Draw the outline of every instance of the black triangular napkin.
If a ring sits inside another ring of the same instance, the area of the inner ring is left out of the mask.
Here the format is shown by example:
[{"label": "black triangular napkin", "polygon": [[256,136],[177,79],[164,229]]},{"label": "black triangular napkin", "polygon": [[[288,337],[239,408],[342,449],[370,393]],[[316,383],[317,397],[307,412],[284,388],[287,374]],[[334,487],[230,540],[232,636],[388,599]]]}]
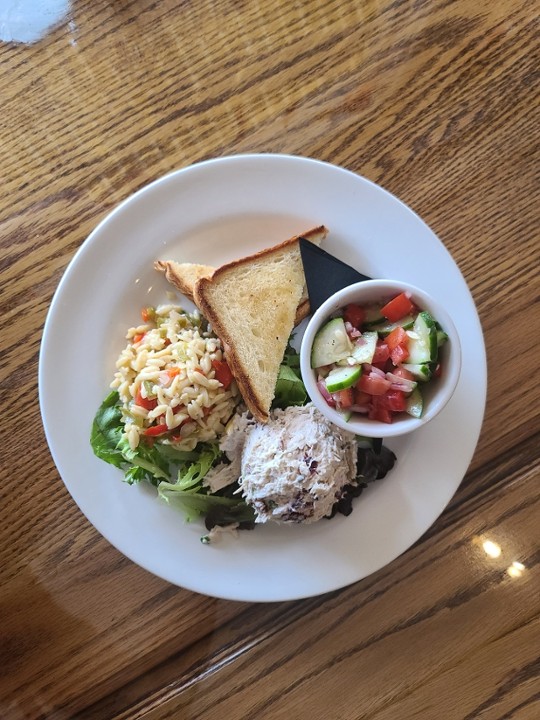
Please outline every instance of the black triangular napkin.
[{"label": "black triangular napkin", "polygon": [[304,238],[300,237],[299,242],[310,305],[311,313],[314,313],[333,293],[355,283],[372,279],[356,270]]}]

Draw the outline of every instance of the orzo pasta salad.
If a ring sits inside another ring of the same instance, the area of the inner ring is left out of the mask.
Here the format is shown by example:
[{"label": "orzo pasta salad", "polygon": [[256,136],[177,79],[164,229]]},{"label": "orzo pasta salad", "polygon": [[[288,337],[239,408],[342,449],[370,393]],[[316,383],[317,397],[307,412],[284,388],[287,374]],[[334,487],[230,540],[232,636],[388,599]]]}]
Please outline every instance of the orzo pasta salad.
[{"label": "orzo pasta salad", "polygon": [[202,480],[212,467],[224,459],[218,444],[228,423],[242,407],[241,398],[224,356],[222,344],[199,312],[186,313],[178,305],[168,305],[142,309],[142,324],[127,331],[127,345],[118,357],[110,392],[98,409],[92,425],[91,445],[97,457],[122,470],[127,484],[147,482],[157,487],[159,497],[183,511],[187,521],[203,516],[208,527],[223,526],[233,523],[239,527],[252,527],[253,511],[236,493],[237,487],[232,486],[214,494],[202,485]]},{"label": "orzo pasta salad", "polygon": [[143,324],[130,329],[127,334],[128,344],[117,359],[116,372],[111,387],[117,390],[120,398],[124,432],[132,450],[139,446],[141,439],[157,438],[182,450],[193,450],[198,443],[217,439],[223,432],[239,401],[239,394],[224,358],[222,344],[198,313],[188,314],[176,305],[164,305],[157,308],[147,308],[142,311]]}]

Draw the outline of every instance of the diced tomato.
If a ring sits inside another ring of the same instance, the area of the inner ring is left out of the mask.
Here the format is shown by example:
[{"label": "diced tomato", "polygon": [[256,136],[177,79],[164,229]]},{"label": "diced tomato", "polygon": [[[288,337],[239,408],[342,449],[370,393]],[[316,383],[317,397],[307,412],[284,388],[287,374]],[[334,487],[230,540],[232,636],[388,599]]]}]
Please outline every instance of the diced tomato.
[{"label": "diced tomato", "polygon": [[382,405],[379,397],[374,397],[371,405],[369,409],[368,416],[371,419],[390,424],[392,423],[392,411]]},{"label": "diced tomato", "polygon": [[397,366],[404,362],[409,356],[409,352],[408,348],[404,345],[400,344],[395,347],[391,352],[391,358],[393,365]]},{"label": "diced tomato", "polygon": [[385,362],[383,363],[376,363],[378,364],[373,363],[373,367],[378,369],[382,371],[383,373],[392,372],[395,368],[390,358]]},{"label": "diced tomato", "polygon": [[135,344],[139,342],[144,338],[145,334],[146,333],[137,333],[139,334],[135,334],[132,339],[132,343]]},{"label": "diced tomato", "polygon": [[337,404],[340,408],[347,408],[352,406],[354,401],[353,387],[350,387],[333,394],[335,400]]},{"label": "diced tomato", "polygon": [[414,311],[415,306],[405,292],[403,292],[387,303],[381,310],[381,314],[391,322],[396,322]]},{"label": "diced tomato", "polygon": [[390,350],[390,355],[393,365],[397,366],[408,358],[409,354],[407,345],[408,343],[408,337],[406,331],[401,327],[396,327],[386,338],[386,342]]},{"label": "diced tomato", "polygon": [[139,406],[144,408],[149,411],[154,409],[157,407],[158,403],[157,399],[144,398],[141,393],[140,387],[135,398],[135,404]]},{"label": "diced tomato", "polygon": [[383,340],[378,340],[377,343],[374,355],[372,360],[372,364],[377,365],[384,363],[389,359],[390,355],[390,351],[388,346]]},{"label": "diced tomato", "polygon": [[407,404],[405,393],[399,390],[394,390],[390,389],[385,395],[379,397],[378,399],[382,407],[384,407],[393,412],[400,412],[405,411]]},{"label": "diced tomato", "polygon": [[367,406],[371,403],[372,396],[365,392],[361,390],[356,386],[354,389],[354,405],[363,406]]},{"label": "diced tomato", "polygon": [[386,338],[386,343],[391,351],[398,346],[404,344],[407,340],[407,335],[405,331],[402,327],[396,327]]},{"label": "diced tomato", "polygon": [[391,383],[383,376],[370,372],[372,373],[362,375],[356,386],[358,389],[371,395],[384,395],[390,388]]},{"label": "diced tomato", "polygon": [[164,434],[168,431],[168,426],[165,424],[154,425],[149,427],[144,431],[144,435],[153,437]]},{"label": "diced tomato", "polygon": [[215,377],[221,384],[225,390],[229,388],[233,380],[233,376],[228,365],[226,361],[221,361],[216,359],[212,361],[212,366],[215,372]]},{"label": "diced tomato", "polygon": [[415,379],[414,375],[412,373],[401,366],[396,368],[392,369],[392,374],[403,379],[414,381]]},{"label": "diced tomato", "polygon": [[350,322],[355,328],[359,329],[363,323],[365,319],[365,313],[364,309],[360,306],[356,304],[350,304],[345,307],[343,317],[345,322]]}]

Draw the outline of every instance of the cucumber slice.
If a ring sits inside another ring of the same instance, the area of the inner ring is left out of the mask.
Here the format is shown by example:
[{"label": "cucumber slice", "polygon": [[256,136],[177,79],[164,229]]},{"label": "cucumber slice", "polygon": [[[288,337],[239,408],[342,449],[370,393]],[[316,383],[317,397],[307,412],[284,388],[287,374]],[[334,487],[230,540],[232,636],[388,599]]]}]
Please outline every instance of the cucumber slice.
[{"label": "cucumber slice", "polygon": [[420,364],[415,364],[403,363],[402,368],[408,371],[418,380],[423,382],[427,382],[431,379],[432,371],[428,363]]},{"label": "cucumber slice", "polygon": [[382,336],[386,336],[399,326],[406,330],[413,328],[415,320],[413,316],[409,315],[396,322],[391,322],[386,320],[383,322],[373,325],[370,329],[378,332]]},{"label": "cucumber slice", "polygon": [[418,386],[411,394],[407,399],[407,403],[406,412],[413,417],[418,418],[422,417],[423,407],[423,399],[422,394]]},{"label": "cucumber slice", "polygon": [[326,387],[329,393],[334,393],[349,388],[357,382],[361,375],[361,367],[357,364],[356,366],[340,367],[333,369],[328,375],[325,380]]},{"label": "cucumber slice", "polygon": [[440,328],[438,328],[437,331],[437,345],[439,349],[448,339],[448,335]]},{"label": "cucumber slice", "polygon": [[340,317],[331,320],[324,325],[317,333],[313,342],[311,357],[311,367],[316,368],[333,364],[338,362],[344,359],[350,355],[353,349],[352,343],[346,331],[343,319]]},{"label": "cucumber slice", "polygon": [[363,325],[365,327],[370,327],[376,324],[382,323],[385,319],[380,310],[380,306],[373,305],[365,307],[365,317]]},{"label": "cucumber slice", "polygon": [[438,353],[437,340],[437,331],[435,322],[428,312],[422,311],[418,315],[410,331],[408,344],[409,354],[408,360],[410,364],[421,364],[436,361]]},{"label": "cucumber slice", "polygon": [[355,344],[352,353],[352,357],[357,364],[371,363],[375,353],[378,336],[377,332],[365,331],[359,339],[362,344]]}]

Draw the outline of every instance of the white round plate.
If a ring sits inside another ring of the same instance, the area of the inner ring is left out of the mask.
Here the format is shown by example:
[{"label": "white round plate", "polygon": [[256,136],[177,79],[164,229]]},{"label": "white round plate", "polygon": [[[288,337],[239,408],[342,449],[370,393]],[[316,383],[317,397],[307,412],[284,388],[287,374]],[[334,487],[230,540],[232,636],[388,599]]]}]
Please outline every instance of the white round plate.
[{"label": "white round plate", "polygon": [[[203,162],[160,178],[122,203],[92,233],[74,257],[60,283],[50,309],[43,336],[39,372],[40,404],[48,443],[62,479],[83,513],[104,537],[134,562],[172,583],[211,596],[244,601],[279,601],[311,596],[344,587],[380,569],[410,547],[438,517],[458,487],[472,458],[482,423],[486,392],[486,364],[483,337],[475,306],[462,275],[444,246],[418,216],[386,191],[349,171],[311,159],[277,155],[243,155]],[[398,457],[396,467],[385,479],[372,485],[355,502],[353,514],[306,526],[261,526],[206,546],[199,540],[204,531],[202,523],[186,524],[179,513],[157,499],[151,486],[130,486],[122,482],[122,472],[94,457],[89,441],[92,419],[109,388],[117,355],[124,346],[126,329],[138,322],[141,307],[167,301],[168,283],[153,268],[154,259],[166,259],[216,265],[267,247],[322,223],[331,230],[323,247],[370,277],[393,277],[419,286],[447,305],[462,339],[463,368],[456,392],[444,411],[425,427],[408,436],[387,441]]]}]

